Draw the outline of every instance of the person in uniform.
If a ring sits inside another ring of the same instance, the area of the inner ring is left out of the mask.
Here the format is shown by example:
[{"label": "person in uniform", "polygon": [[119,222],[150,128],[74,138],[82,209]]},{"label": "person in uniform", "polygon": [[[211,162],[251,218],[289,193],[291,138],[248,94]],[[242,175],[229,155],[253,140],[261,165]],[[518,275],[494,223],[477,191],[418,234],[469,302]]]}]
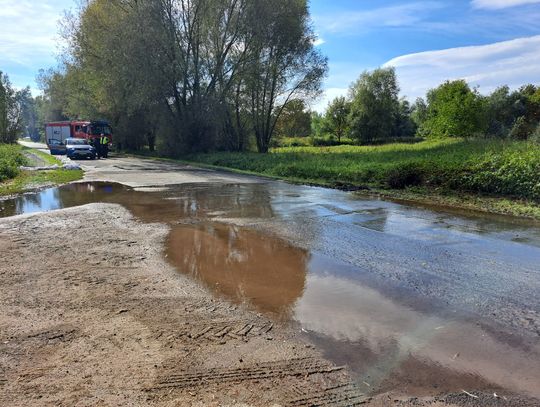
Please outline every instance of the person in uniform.
[{"label": "person in uniform", "polygon": [[109,139],[106,135],[102,133],[99,140],[101,156],[104,158],[108,158],[109,140]]}]

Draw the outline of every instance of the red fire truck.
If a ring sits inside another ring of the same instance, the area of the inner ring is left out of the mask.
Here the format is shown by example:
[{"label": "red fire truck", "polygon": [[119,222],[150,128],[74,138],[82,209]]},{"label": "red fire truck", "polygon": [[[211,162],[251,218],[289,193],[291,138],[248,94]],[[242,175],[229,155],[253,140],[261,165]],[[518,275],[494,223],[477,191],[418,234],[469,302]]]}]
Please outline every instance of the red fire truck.
[{"label": "red fire truck", "polygon": [[86,139],[88,143],[93,144],[95,138],[99,138],[103,133],[109,140],[109,146],[112,142],[112,130],[108,122],[104,121],[64,121],[62,122],[57,122],[47,123],[45,126],[46,142],[51,154],[66,154],[66,149],[65,140],[69,138],[75,138]]}]

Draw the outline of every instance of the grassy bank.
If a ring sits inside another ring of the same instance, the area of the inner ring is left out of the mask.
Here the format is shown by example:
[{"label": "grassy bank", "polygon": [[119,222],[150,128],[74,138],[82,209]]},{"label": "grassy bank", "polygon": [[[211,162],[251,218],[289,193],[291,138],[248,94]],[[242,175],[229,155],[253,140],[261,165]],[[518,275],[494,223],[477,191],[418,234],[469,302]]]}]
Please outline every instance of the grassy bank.
[{"label": "grassy bank", "polygon": [[438,196],[456,206],[458,199],[477,201],[482,197],[487,202],[497,198],[505,198],[505,203],[499,211],[493,202],[484,209],[540,217],[537,209],[540,202],[540,145],[522,142],[474,140],[463,140],[428,141],[416,144],[394,144],[379,146],[295,147],[274,149],[267,155],[252,153],[218,153],[193,155],[186,158],[190,161],[275,177],[293,181],[334,187],[368,189],[387,195],[414,197]]},{"label": "grassy bank", "polygon": [[14,178],[20,174],[19,167],[28,163],[22,152],[22,148],[17,145],[0,145],[0,182],[4,182]]},{"label": "grassy bank", "polygon": [[[66,170],[62,169],[46,171],[22,171],[18,169],[22,165],[32,165],[28,158],[24,156],[25,149],[17,145],[0,145],[0,174],[6,174],[4,178],[0,175],[0,196],[14,195],[34,189],[68,183],[81,179],[84,175],[82,170]],[[32,154],[39,156],[47,165],[62,164],[59,160],[54,157],[36,150],[31,150]]]}]

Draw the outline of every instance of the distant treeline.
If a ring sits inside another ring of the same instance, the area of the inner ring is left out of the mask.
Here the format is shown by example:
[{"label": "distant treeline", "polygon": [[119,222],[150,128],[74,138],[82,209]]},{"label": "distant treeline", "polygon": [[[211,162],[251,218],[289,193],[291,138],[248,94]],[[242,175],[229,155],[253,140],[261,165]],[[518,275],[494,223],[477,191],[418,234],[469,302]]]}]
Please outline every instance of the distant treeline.
[{"label": "distant treeline", "polygon": [[37,109],[35,105],[36,101],[31,94],[30,88],[26,88],[21,90],[16,90],[12,85],[7,75],[0,71],[0,144],[5,144],[14,143],[21,135],[32,137],[39,140]]},{"label": "distant treeline", "polygon": [[511,91],[508,86],[502,86],[487,96],[482,96],[477,89],[471,87],[463,80],[448,81],[436,88],[429,91],[426,99],[418,98],[412,105],[405,99],[399,99],[399,87],[394,69],[386,68],[364,73],[351,85],[348,97],[338,97],[329,104],[324,114],[312,113],[312,135],[317,139],[325,136],[338,141],[345,137],[359,144],[376,144],[386,141],[413,140],[420,138],[470,137],[491,138],[509,138],[517,140],[535,139],[540,141],[540,87],[531,84],[522,86],[519,90]]}]

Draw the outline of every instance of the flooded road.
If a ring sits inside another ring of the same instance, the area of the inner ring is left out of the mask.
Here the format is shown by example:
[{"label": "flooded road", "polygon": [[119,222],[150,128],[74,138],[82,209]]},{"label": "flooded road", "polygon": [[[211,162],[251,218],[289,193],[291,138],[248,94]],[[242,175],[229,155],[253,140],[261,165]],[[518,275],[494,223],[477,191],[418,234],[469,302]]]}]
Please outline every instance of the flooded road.
[{"label": "flooded road", "polygon": [[181,272],[190,275],[221,296],[238,303],[243,303],[280,321],[289,322],[319,347],[335,363],[348,366],[366,393],[376,394],[392,389],[407,395],[424,396],[463,390],[511,391],[540,398],[540,225],[528,221],[506,217],[453,213],[371,199],[348,193],[319,188],[301,187],[275,182],[243,184],[191,184],[162,188],[133,189],[112,183],[88,183],[74,184],[0,202],[0,217],[77,206],[94,202],[118,203],[127,208],[141,221],[167,223],[171,227],[165,256]]}]

